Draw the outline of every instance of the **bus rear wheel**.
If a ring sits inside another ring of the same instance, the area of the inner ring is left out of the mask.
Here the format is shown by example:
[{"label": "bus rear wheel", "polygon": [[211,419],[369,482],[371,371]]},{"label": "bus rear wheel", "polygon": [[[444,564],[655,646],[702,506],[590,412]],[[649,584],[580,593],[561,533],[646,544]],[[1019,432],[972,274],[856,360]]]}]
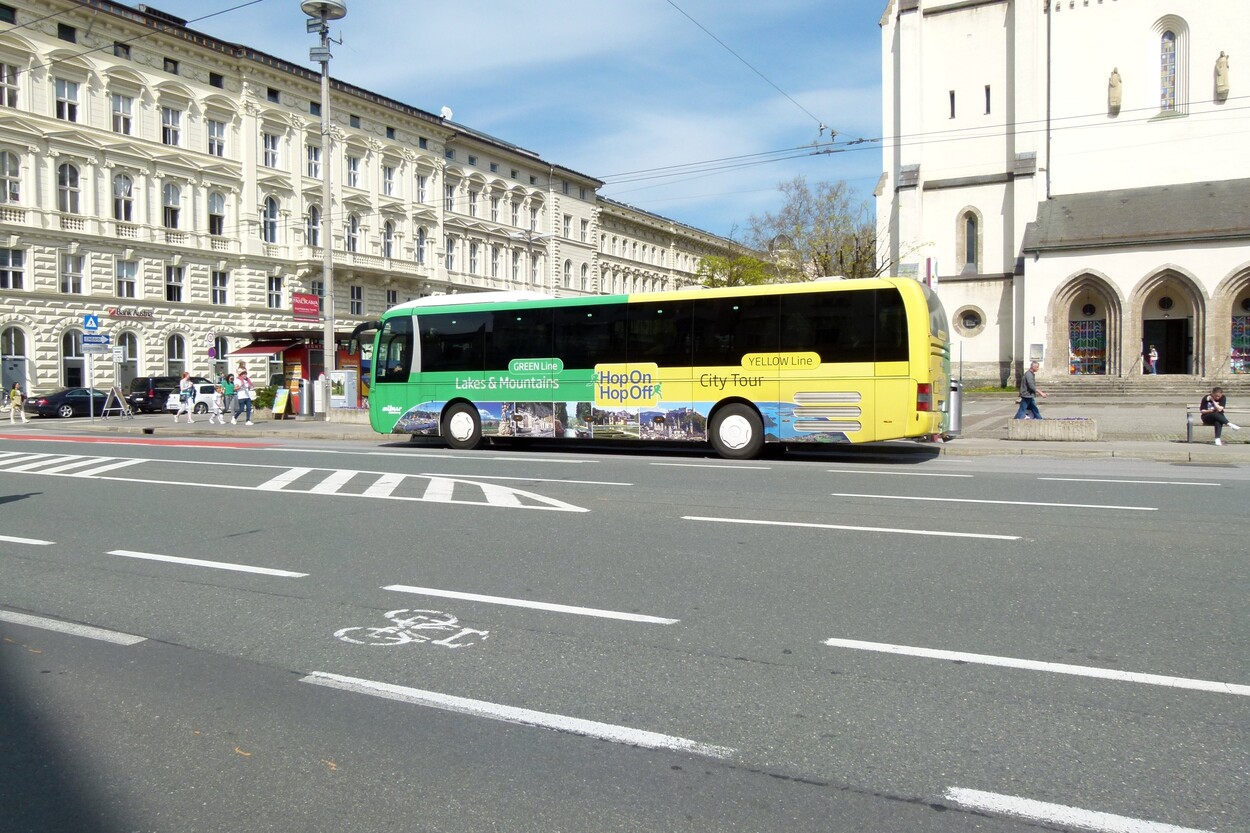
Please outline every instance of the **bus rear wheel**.
[{"label": "bus rear wheel", "polygon": [[764,440],[762,422],[757,412],[749,406],[737,403],[732,403],[718,410],[711,421],[709,439],[714,449],[721,457],[729,459],[754,459],[763,448]]},{"label": "bus rear wheel", "polygon": [[453,405],[445,412],[441,426],[441,433],[450,448],[469,450],[477,448],[482,439],[480,418],[476,408],[467,403],[461,402]]}]

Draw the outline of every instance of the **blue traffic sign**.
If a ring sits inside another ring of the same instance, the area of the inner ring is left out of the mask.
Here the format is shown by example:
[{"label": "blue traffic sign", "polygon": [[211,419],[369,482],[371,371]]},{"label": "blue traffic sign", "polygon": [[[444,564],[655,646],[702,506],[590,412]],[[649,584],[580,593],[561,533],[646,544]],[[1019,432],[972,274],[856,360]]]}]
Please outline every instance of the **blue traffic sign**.
[{"label": "blue traffic sign", "polygon": [[85,331],[93,332],[99,330],[99,316],[95,315],[87,314],[83,316],[83,327]]},{"label": "blue traffic sign", "polygon": [[85,333],[82,337],[82,342],[85,346],[87,344],[104,345],[109,345],[112,337],[108,334],[94,333]]}]

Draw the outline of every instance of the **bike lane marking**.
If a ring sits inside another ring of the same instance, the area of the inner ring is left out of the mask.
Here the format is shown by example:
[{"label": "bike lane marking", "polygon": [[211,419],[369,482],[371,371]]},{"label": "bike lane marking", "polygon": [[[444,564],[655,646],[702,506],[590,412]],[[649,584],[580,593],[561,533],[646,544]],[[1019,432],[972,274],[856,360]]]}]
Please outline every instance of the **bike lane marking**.
[{"label": "bike lane marking", "polygon": [[315,672],[301,678],[301,682],[479,717],[645,748],[684,752],[720,759],[730,758],[737,752],[733,748],[708,744],[680,737],[562,715],[466,698],[441,693],[324,672]]},{"label": "bike lane marking", "polygon": [[137,559],[158,561],[193,566],[282,577],[297,578],[306,577],[310,574],[255,566],[231,563],[125,550],[113,550],[106,554]]},{"label": "bike lane marking", "polygon": [[676,624],[681,620],[640,614],[583,607],[462,592],[396,584],[382,587],[383,590],[463,600],[565,613],[646,623],[663,624]]},{"label": "bike lane marking", "polygon": [[823,641],[825,645],[849,649],[966,663],[1078,676],[1109,680],[1250,697],[1250,685],[1169,676],[1097,667],[1058,663],[892,644],[835,638]]},{"label": "bike lane marking", "polygon": [[1158,507],[1041,502],[982,499],[929,497],[877,494],[831,493],[835,497],[862,498],[878,500],[904,500],[938,502],[980,504],[989,504],[1036,507],[1115,510],[1128,511],[1158,511]]},{"label": "bike lane marking", "polygon": [[25,614],[0,609],[0,621],[26,626],[128,646],[146,641],[146,638],[133,635],[70,622]]},{"label": "bike lane marking", "polygon": [[1210,833],[1208,831],[1143,820],[1102,812],[1086,810],[1065,805],[951,786],[945,793],[946,799],[958,806],[986,813],[1051,824],[1066,828],[1071,827],[1108,833]]}]

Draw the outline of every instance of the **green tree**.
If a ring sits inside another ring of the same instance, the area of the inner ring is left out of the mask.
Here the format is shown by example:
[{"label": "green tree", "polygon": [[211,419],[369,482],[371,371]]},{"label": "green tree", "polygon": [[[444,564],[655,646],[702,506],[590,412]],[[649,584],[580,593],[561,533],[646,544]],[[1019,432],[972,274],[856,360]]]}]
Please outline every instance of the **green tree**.
[{"label": "green tree", "polygon": [[890,266],[879,257],[874,215],[868,200],[857,202],[845,181],[810,184],[801,176],[778,185],[785,202],[778,212],[751,217],[749,224],[750,244],[772,255],[774,270],[788,280],[810,280],[818,277],[835,276],[861,278],[879,276]]},{"label": "green tree", "polygon": [[778,278],[776,271],[771,264],[751,255],[741,253],[730,256],[711,255],[702,257],[697,274],[698,279],[702,285],[709,288],[756,285],[777,282]]}]

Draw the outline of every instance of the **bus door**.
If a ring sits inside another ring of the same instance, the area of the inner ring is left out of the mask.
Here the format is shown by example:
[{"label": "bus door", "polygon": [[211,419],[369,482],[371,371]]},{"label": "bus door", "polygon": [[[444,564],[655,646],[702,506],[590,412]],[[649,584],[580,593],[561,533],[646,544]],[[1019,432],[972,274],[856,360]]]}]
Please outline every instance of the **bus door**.
[{"label": "bus door", "polygon": [[691,385],[693,352],[692,316],[694,303],[689,300],[656,300],[628,304],[627,361],[625,379],[621,387],[628,407],[637,409],[640,439],[703,440],[707,436],[703,420],[695,412]]}]

